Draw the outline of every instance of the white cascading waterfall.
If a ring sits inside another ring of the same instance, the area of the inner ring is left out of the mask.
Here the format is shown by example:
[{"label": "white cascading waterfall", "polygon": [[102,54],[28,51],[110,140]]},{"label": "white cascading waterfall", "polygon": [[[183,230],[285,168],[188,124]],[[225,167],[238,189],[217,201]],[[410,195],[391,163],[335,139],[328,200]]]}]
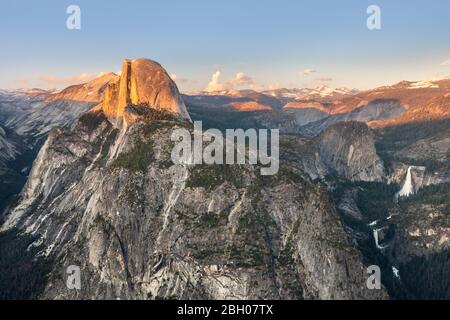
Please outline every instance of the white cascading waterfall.
[{"label": "white cascading waterfall", "polygon": [[407,172],[406,179],[401,189],[397,195],[400,197],[406,197],[414,193],[414,190],[412,181],[412,177],[411,172],[412,166],[409,166]]},{"label": "white cascading waterfall", "polygon": [[372,222],[367,225],[372,228],[373,236],[375,243],[376,247],[381,250],[385,248],[385,246],[381,246],[379,242],[379,237],[378,232],[382,230],[384,228],[377,228],[376,226],[378,222],[378,220],[376,220]]},{"label": "white cascading waterfall", "polygon": [[373,229],[373,235],[375,242],[376,247],[381,250],[382,249],[386,248],[386,246],[381,246],[379,243],[379,241],[378,232],[383,229],[382,228],[380,229],[375,229],[377,228]]},{"label": "white cascading waterfall", "polygon": [[393,274],[395,278],[400,279],[399,269],[394,266],[392,266],[392,268]]},{"label": "white cascading waterfall", "polygon": [[[406,178],[401,189],[400,190],[395,196],[396,200],[397,201],[399,197],[407,197],[415,193],[412,179],[412,175],[411,171],[413,167],[414,166],[409,166],[407,170]],[[383,226],[382,228],[377,228],[378,220],[376,220],[372,222],[367,225],[372,228],[374,241],[377,248],[381,250],[381,249],[388,247],[388,245],[384,246],[380,245],[379,240],[379,231],[383,230]],[[390,214],[386,219],[386,221],[390,220],[393,216],[393,214]],[[399,274],[397,269],[393,270],[395,275]]]}]

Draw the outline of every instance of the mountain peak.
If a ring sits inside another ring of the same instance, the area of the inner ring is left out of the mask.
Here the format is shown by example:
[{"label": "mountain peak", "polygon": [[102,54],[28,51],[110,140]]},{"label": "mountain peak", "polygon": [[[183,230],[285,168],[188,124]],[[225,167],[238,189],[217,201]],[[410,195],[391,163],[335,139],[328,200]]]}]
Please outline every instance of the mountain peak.
[{"label": "mountain peak", "polygon": [[96,78],[92,80],[85,83],[70,86],[62,90],[55,92],[47,92],[49,95],[46,101],[50,103],[61,101],[71,101],[86,102],[90,102],[95,104],[100,102],[103,96],[104,91],[109,84],[116,82],[119,78],[119,76],[111,72],[101,74]]},{"label": "mountain peak", "polygon": [[148,59],[140,58],[133,60],[125,59],[123,62],[121,75],[119,80],[109,85],[105,92],[104,100],[98,107],[109,117],[122,117],[127,106],[132,105],[140,106],[144,105],[150,108],[171,113],[181,118],[191,120],[177,87],[164,68],[158,63]]}]

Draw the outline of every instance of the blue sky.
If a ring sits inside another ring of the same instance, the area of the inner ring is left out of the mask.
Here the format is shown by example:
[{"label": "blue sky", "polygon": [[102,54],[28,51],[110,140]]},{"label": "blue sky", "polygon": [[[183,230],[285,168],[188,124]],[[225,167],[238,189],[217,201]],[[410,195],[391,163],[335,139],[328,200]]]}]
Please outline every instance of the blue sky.
[{"label": "blue sky", "polygon": [[[71,83],[87,79],[103,72],[120,70],[121,62],[124,58],[146,57],[158,61],[172,74],[176,74],[177,82],[183,91],[204,89],[216,72],[214,85],[258,88],[315,86],[321,84],[354,87],[363,89],[397,82],[404,79],[411,80],[428,79],[450,74],[450,65],[443,63],[450,59],[450,0],[408,0],[382,1],[376,0],[316,1],[248,1],[181,0],[163,1],[79,1],[43,0],[39,1],[1,0],[0,23],[0,36],[2,43],[0,54],[0,88],[37,87],[63,87]],[[380,6],[382,30],[371,31],[366,28],[366,9],[371,3]],[[67,30],[66,25],[66,9],[71,3],[81,7],[81,30]]]}]

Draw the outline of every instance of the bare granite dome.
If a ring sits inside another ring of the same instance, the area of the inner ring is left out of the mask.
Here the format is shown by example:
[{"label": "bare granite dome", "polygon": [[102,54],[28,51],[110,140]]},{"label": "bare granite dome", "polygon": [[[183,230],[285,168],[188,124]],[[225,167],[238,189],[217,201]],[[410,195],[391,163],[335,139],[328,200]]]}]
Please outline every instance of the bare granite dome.
[{"label": "bare granite dome", "polygon": [[119,80],[109,86],[106,90],[103,102],[97,108],[101,108],[108,117],[123,117],[125,109],[128,105],[145,105],[151,108],[172,113],[179,116],[180,118],[190,120],[190,117],[176,85],[162,66],[157,62],[147,59],[140,58],[135,60],[124,60],[122,67],[122,72]]}]

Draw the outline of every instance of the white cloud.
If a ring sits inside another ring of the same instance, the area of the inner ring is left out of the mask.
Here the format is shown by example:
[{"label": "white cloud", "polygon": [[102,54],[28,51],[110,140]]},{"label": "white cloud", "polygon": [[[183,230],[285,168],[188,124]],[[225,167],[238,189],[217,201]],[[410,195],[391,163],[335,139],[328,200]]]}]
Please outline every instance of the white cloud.
[{"label": "white cloud", "polygon": [[212,76],[210,81],[205,89],[205,91],[210,92],[226,90],[226,86],[222,83],[220,81],[220,77],[221,73],[220,71],[216,71]]},{"label": "white cloud", "polygon": [[236,74],[234,78],[228,81],[231,85],[237,85],[242,86],[249,85],[253,85],[255,84],[253,79],[249,76],[242,72],[240,72]]},{"label": "white cloud", "polygon": [[173,72],[170,76],[172,80],[178,83],[187,83],[188,81],[188,79],[180,77],[179,77],[174,73]]},{"label": "white cloud", "polygon": [[449,60],[444,61],[440,64],[443,66],[450,66],[450,58]]},{"label": "white cloud", "polygon": [[216,71],[212,76],[210,81],[204,91],[209,92],[222,91],[226,90],[241,89],[245,87],[258,91],[268,90],[268,88],[278,88],[279,84],[272,85],[268,86],[256,83],[256,82],[252,77],[248,75],[243,72],[239,72],[235,74],[235,75],[232,79],[221,82],[220,78],[221,76],[221,71]]},{"label": "white cloud", "polygon": [[302,70],[297,73],[301,76],[307,76],[313,73],[314,73],[318,72],[314,69],[307,68],[307,69]]}]

